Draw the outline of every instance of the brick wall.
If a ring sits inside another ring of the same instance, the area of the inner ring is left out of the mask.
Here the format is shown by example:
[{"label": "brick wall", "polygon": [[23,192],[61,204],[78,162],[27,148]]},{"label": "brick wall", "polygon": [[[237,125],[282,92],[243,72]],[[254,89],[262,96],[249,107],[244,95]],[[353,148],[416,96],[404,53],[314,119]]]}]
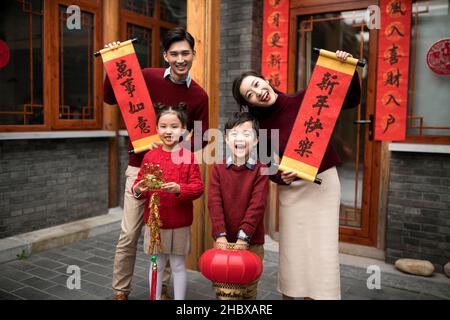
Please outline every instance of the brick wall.
[{"label": "brick wall", "polygon": [[392,152],[388,207],[386,262],[394,263],[397,258],[427,259],[434,263],[439,271],[445,263],[450,262],[450,154],[432,154],[397,152]]},{"label": "brick wall", "polygon": [[220,128],[223,128],[227,118],[233,113],[239,110],[232,95],[232,83],[235,77],[245,71],[252,69],[260,72],[261,66],[261,49],[263,5],[263,0],[221,0],[221,51],[220,74],[220,102],[219,122]]},{"label": "brick wall", "polygon": [[0,238],[6,237],[89,217],[108,213],[108,139],[103,138],[85,139],[9,140],[0,141]]}]

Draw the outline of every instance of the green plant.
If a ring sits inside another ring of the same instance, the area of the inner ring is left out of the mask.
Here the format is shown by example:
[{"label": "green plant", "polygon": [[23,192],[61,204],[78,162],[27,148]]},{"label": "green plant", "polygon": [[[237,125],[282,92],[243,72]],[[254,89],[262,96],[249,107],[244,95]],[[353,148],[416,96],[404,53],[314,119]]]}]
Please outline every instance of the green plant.
[{"label": "green plant", "polygon": [[25,249],[23,249],[21,253],[16,255],[18,261],[19,260],[25,260],[29,257]]}]

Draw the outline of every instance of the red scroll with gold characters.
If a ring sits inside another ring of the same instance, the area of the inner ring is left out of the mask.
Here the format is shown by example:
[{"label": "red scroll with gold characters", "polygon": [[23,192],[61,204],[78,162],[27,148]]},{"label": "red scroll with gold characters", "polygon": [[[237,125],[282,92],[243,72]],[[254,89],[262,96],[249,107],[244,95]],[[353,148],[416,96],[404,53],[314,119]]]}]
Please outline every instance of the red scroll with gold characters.
[{"label": "red scroll with gold characters", "polygon": [[287,92],[287,66],[288,48],[289,14],[289,0],[264,0],[262,54],[262,74],[270,83],[273,87],[283,92]]},{"label": "red scroll with gold characters", "polygon": [[338,61],[335,53],[321,49],[319,55],[317,62],[301,105],[283,156],[279,169],[283,171],[292,171],[296,172],[299,178],[320,184],[320,179],[316,178],[320,166],[325,152],[329,143],[333,130],[349,87],[357,64],[361,62],[353,58],[347,58],[345,62]]},{"label": "red scroll with gold characters", "polygon": [[385,141],[398,141],[405,140],[406,133],[409,67],[412,0],[380,0],[381,20],[378,44],[378,67],[376,108],[375,119],[375,139]]},{"label": "red scroll with gold characters", "polygon": [[110,81],[123,117],[134,150],[134,154],[149,150],[150,145],[154,142],[159,140],[156,129],[156,118],[152,102],[137,58],[132,44],[132,40],[128,40],[120,44],[119,48],[112,50],[108,48],[99,51],[102,57],[105,69]]}]

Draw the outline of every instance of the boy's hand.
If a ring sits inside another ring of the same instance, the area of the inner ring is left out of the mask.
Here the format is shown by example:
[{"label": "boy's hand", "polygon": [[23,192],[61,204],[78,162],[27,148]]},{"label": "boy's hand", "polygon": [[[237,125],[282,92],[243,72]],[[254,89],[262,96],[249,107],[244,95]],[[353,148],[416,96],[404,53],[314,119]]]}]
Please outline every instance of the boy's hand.
[{"label": "boy's hand", "polygon": [[283,181],[285,183],[289,185],[294,181],[297,176],[295,172],[291,171],[281,172],[281,178]]},{"label": "boy's hand", "polygon": [[338,60],[343,61],[344,61],[349,57],[354,57],[351,54],[344,51],[337,50],[336,52],[336,56]]},{"label": "boy's hand", "polygon": [[105,48],[116,49],[119,47],[120,43],[120,41],[116,41],[116,42],[109,43],[105,45]]},{"label": "boy's hand", "polygon": [[248,249],[249,244],[248,242],[241,239],[237,239],[236,244],[239,245],[245,246],[245,249]]},{"label": "boy's hand", "polygon": [[225,237],[220,237],[216,239],[215,243],[215,247],[217,247],[216,244],[219,243],[225,245],[229,244],[228,243],[227,238]]},{"label": "boy's hand", "polygon": [[144,180],[140,180],[134,187],[134,192],[137,194],[142,194],[144,192],[148,191],[148,186],[146,186]]},{"label": "boy's hand", "polygon": [[161,186],[162,190],[166,191],[170,193],[180,193],[181,191],[180,185],[174,182],[170,182],[166,183]]}]

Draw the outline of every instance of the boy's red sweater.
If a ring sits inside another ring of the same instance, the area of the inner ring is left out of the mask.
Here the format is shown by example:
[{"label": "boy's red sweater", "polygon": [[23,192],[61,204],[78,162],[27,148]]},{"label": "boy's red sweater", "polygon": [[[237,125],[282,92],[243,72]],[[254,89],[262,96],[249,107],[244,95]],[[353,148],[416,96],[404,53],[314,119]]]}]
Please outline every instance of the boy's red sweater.
[{"label": "boy's red sweater", "polygon": [[236,242],[237,238],[237,233],[241,228],[250,238],[250,244],[256,244],[260,245],[264,244],[264,216],[267,198],[268,188],[268,175],[261,175],[261,169],[266,167],[258,161],[253,169],[249,169],[245,165],[239,166],[232,165],[227,169],[226,164],[215,164],[212,171],[208,196],[208,208],[212,223],[212,234],[213,236],[223,232],[227,232],[227,240],[230,242]]}]

